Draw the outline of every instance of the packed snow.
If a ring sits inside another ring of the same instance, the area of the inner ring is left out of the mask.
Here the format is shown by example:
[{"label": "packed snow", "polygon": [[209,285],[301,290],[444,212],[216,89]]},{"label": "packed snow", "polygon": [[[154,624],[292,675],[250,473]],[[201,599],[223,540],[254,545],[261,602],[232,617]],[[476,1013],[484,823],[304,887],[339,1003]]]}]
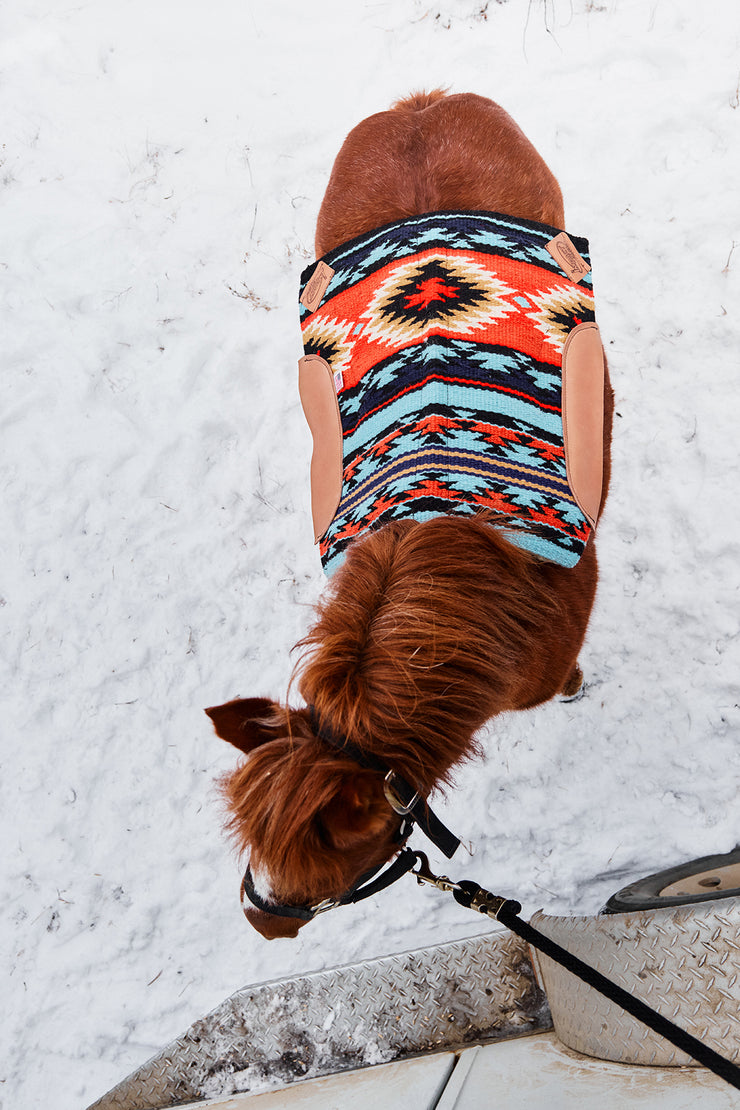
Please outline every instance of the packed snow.
[{"label": "packed snow", "polygon": [[568,231],[590,238],[598,310],[617,398],[612,493],[600,531],[601,587],[582,661],[588,684],[584,699],[497,719],[486,731],[486,761],[464,767],[439,811],[472,851],[444,867],[548,912],[593,913],[626,882],[685,859],[731,849],[740,838],[738,788],[740,560],[738,556],[738,374],[740,370],[740,8],[735,0],[331,0],[211,1],[17,0],[0,12],[3,351],[1,656],[4,669],[1,946],[7,975],[0,1047],[0,1106],[6,1110],[83,1108],[235,990],[245,985],[482,932],[486,924],[437,892],[406,883],[358,907],[322,916],[292,941],[266,942],[245,924],[238,902],[239,862],[224,836],[214,780],[237,756],[215,737],[202,708],[238,695],[285,696],[292,667],[289,649],[306,630],[324,581],[311,536],[307,477],[311,442],[297,395],[299,273],[313,256],[313,227],[334,156],[349,128],[411,90],[441,86],[488,95],[508,109],[550,164],[563,186]]}]

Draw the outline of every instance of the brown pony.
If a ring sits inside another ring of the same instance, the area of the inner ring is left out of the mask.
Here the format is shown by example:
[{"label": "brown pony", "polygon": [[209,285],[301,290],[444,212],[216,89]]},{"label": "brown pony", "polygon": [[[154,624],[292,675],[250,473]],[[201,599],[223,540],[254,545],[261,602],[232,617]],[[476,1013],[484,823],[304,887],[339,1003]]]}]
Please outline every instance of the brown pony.
[{"label": "brown pony", "polygon": [[[333,575],[303,648],[296,676],[299,693],[314,710],[286,708],[264,698],[241,699],[207,711],[218,734],[248,756],[221,784],[230,814],[230,827],[266,902],[299,905],[342,895],[363,873],[395,856],[400,820],[384,796],[382,773],[363,768],[317,736],[316,719],[400,773],[424,795],[447,781],[454,764],[476,752],[474,733],[499,712],[530,707],[559,694],[574,694],[582,683],[578,660],[597,585],[597,561],[592,535],[578,564],[570,570],[540,559],[508,541],[486,515],[391,523],[352,542],[344,565]],[[484,210],[564,228],[562,195],[556,179],[513,120],[495,103],[473,94],[450,95],[439,92],[414,95],[365,120],[349,134],[336,160],[318,218],[315,256],[392,221],[431,211]],[[251,922],[265,937],[295,936],[302,922],[255,909],[246,911]],[[603,481],[599,514],[607,494],[613,398],[607,375],[604,394]]]}]

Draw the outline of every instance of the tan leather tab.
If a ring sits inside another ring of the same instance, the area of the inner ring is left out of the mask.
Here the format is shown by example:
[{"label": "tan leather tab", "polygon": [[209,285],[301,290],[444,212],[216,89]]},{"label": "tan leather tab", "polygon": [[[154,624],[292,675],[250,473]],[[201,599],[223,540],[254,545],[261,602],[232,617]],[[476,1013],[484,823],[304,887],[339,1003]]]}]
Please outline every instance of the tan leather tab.
[{"label": "tan leather tab", "polygon": [[564,441],[568,482],[577,503],[593,527],[596,523],[601,499],[603,475],[604,354],[598,327],[595,323],[586,323],[578,326],[570,332],[564,348],[562,367],[562,406]]},{"label": "tan leather tab", "polygon": [[315,543],[323,536],[335,516],[341,497],[343,477],[343,445],[341,421],[332,370],[326,360],[317,355],[306,355],[299,360],[299,391],[302,407],[313,438],[313,450],[310,473],[312,517]]},{"label": "tan leather tab", "polygon": [[576,249],[570,237],[565,232],[561,232],[547,244],[546,248],[570,280],[574,282],[579,282],[590,272],[591,268]]},{"label": "tan leather tab", "polygon": [[299,300],[309,311],[315,311],[322,299],[335,273],[334,269],[323,261],[319,261]]}]

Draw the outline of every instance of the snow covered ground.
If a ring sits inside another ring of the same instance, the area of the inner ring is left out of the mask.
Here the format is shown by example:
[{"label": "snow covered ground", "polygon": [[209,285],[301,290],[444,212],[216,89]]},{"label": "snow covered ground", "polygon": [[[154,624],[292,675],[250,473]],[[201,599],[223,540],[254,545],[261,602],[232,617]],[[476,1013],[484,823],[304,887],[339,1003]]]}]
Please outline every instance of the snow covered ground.
[{"label": "snow covered ground", "polygon": [[201,708],[239,694],[284,696],[291,668],[289,649],[307,627],[323,580],[310,535],[307,482],[309,440],[296,393],[298,276],[311,254],[315,218],[334,155],[352,125],[412,89],[443,85],[490,95],[512,113],[562,181],[569,231],[591,238],[598,312],[617,396],[612,495],[600,534],[601,588],[586,651],[587,696],[498,721],[489,729],[486,762],[465,768],[441,811],[475,850],[449,869],[521,898],[527,911],[592,913],[625,882],[685,858],[732,848],[738,840],[738,620],[740,616],[738,388],[740,365],[740,9],[735,0],[359,0],[179,0],[18,0],[0,12],[2,375],[2,527],[0,637],[3,674],[1,947],[6,974],[0,1053],[0,1106],[6,1110],[83,1108],[236,988],[255,982],[480,932],[482,922],[434,892],[408,886],[314,922],[294,941],[266,942],[244,924],[238,902],[239,866],[222,834],[214,780],[235,758],[214,736]]}]

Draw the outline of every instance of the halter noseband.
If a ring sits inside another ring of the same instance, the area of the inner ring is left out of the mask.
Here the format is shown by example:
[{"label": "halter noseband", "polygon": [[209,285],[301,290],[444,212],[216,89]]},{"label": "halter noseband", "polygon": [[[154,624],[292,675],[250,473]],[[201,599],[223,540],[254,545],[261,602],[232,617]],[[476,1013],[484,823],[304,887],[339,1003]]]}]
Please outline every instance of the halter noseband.
[{"label": "halter noseband", "polygon": [[248,866],[243,878],[241,895],[242,907],[246,913],[245,895],[256,908],[272,915],[294,918],[304,921],[309,921],[319,914],[339,906],[353,904],[373,895],[386,888],[409,871],[417,861],[417,853],[404,846],[400,853],[389,865],[385,871],[381,871],[382,865],[363,874],[349,890],[337,899],[328,898],[314,905],[292,906],[264,901],[255,889],[253,878]]},{"label": "halter noseband", "polygon": [[[375,771],[384,775],[384,794],[393,811],[403,818],[398,834],[398,843],[405,845],[415,823],[447,858],[451,858],[461,842],[436,816],[429,807],[425,799],[409,782],[374,755],[365,751],[321,722],[314,707],[309,705],[310,723],[315,734],[334,750],[347,755],[364,769]],[[383,890],[412,869],[418,854],[404,846],[397,856],[384,871],[382,865],[363,874],[347,892],[336,899],[326,899],[315,905],[291,906],[266,901],[256,891],[251,870],[247,867],[242,881],[241,896],[242,906],[246,914],[245,896],[257,908],[269,914],[309,921],[319,914],[341,905],[353,904]]]}]

